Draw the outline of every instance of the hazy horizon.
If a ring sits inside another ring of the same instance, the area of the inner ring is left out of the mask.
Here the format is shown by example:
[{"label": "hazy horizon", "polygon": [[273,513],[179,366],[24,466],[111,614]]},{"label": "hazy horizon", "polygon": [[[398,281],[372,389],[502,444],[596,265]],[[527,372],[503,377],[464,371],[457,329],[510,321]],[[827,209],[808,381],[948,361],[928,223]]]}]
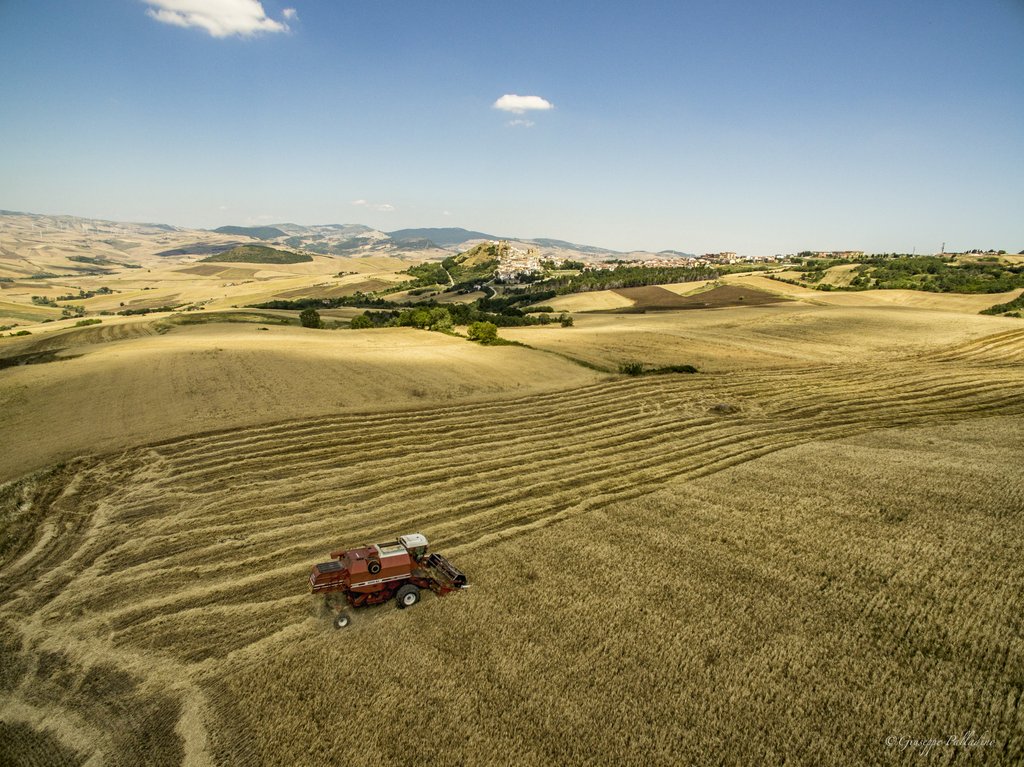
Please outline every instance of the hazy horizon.
[{"label": "hazy horizon", "polygon": [[[130,225],[169,225],[183,230],[212,231],[227,226],[251,227],[297,226],[302,227],[345,226],[370,226],[359,221],[322,221],[318,222],[280,221],[241,224],[228,222],[209,227],[189,226],[166,220],[139,220],[131,221],[106,217],[81,216],[75,213],[15,210],[0,205],[0,213],[75,218]],[[491,237],[522,241],[556,240],[583,247],[594,247],[622,253],[636,252],[647,253],[670,252],[690,253],[697,255],[722,252],[729,249],[721,248],[700,251],[678,247],[662,248],[657,250],[638,247],[614,248],[598,242],[568,240],[562,236],[547,234],[533,235],[511,232],[483,232],[478,228],[448,224],[441,226],[411,226],[394,229],[379,229],[371,227],[386,234],[409,229],[452,229],[485,234]],[[741,255],[789,255],[809,250],[817,252],[855,250],[863,250],[867,254],[896,253],[914,253],[921,255],[937,254],[944,248],[946,253],[965,252],[972,249],[992,250],[1003,250],[1012,254],[1018,254],[1018,250],[1012,250],[1004,245],[990,244],[958,247],[953,243],[943,242],[938,249],[928,250],[917,248],[906,251],[891,249],[865,250],[861,248],[823,248],[811,243],[799,248],[784,252],[752,251],[733,251]]]},{"label": "hazy horizon", "polygon": [[1024,6],[1012,0],[821,4],[803,1],[760,7],[649,2],[627,8],[532,2],[498,9],[460,1],[438,6],[363,3],[147,0],[68,5],[46,0],[35,4],[0,4],[0,62],[8,75],[0,84],[6,118],[0,126],[0,205],[15,211],[204,228],[281,223],[360,223],[382,230],[450,226],[527,238],[548,237],[618,250],[783,253],[806,249],[923,252],[991,247],[1016,252],[1024,248],[1024,59]]}]

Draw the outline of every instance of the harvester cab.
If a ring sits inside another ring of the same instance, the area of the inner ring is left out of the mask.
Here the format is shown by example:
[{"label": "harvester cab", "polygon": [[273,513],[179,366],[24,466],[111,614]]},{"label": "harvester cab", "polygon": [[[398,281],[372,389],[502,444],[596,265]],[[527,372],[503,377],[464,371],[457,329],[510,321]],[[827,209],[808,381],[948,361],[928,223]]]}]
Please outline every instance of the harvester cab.
[{"label": "harvester cab", "polygon": [[409,607],[419,602],[421,589],[429,589],[439,596],[445,596],[453,591],[468,588],[466,576],[443,556],[429,552],[429,545],[425,536],[415,533],[401,536],[396,540],[348,549],[339,549],[331,552],[331,561],[314,565],[309,580],[312,594],[324,594],[324,604],[335,615],[334,624],[337,629],[349,624],[350,618],[345,608],[380,604],[394,597],[399,608]]},{"label": "harvester cab", "polygon": [[400,536],[398,540],[401,545],[405,548],[415,561],[421,561],[424,556],[426,556],[428,549],[428,542],[426,536],[416,533]]}]

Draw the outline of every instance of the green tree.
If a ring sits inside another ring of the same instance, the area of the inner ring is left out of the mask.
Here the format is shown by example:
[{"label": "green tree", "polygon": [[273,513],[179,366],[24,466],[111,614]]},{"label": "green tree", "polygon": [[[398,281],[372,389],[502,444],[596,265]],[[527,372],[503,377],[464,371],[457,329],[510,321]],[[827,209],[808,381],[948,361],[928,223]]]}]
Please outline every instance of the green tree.
[{"label": "green tree", "polygon": [[467,335],[470,340],[477,341],[483,344],[487,344],[495,342],[498,338],[497,333],[497,326],[493,323],[482,321],[477,321],[469,325]]},{"label": "green tree", "polygon": [[432,330],[445,332],[450,331],[453,327],[453,320],[448,310],[443,307],[436,307],[430,311],[430,315],[429,328]]},{"label": "green tree", "polygon": [[302,327],[311,328],[323,328],[323,323],[318,312],[312,308],[307,308],[300,313],[299,318]]},{"label": "green tree", "polygon": [[350,322],[350,329],[366,329],[375,327],[373,321],[365,314],[358,315],[352,318]]},{"label": "green tree", "polygon": [[574,324],[574,320],[572,316],[567,313],[562,313],[559,318],[562,327],[572,327]]}]

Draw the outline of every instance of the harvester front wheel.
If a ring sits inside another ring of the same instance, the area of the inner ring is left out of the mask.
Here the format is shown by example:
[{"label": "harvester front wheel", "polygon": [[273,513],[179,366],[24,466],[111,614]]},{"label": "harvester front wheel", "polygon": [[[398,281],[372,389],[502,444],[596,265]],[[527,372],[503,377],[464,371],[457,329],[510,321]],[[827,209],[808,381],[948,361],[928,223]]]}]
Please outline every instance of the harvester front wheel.
[{"label": "harvester front wheel", "polygon": [[350,623],[351,619],[348,613],[339,613],[335,618],[333,622],[334,628],[339,629],[347,627]]},{"label": "harvester front wheel", "polygon": [[420,599],[420,590],[415,584],[406,584],[399,589],[396,595],[397,606],[401,609],[415,605]]}]

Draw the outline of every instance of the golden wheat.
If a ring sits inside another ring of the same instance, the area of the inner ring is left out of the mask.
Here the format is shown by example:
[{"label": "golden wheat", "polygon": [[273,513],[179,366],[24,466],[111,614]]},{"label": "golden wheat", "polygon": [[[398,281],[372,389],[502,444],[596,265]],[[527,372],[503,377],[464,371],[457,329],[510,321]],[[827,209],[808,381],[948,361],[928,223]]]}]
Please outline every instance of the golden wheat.
[{"label": "golden wheat", "polygon": [[[1010,763],[1022,759],[1020,594],[1024,588],[1024,501],[1017,458],[1024,443],[1024,336],[1013,330],[917,359],[700,375],[608,380],[544,394],[372,414],[344,413],[181,438],[71,463],[5,487],[3,508],[10,539],[0,584],[0,709],[6,755],[28,763],[189,764],[467,763],[916,763],[915,750],[886,745],[887,737],[946,738],[972,729],[994,744],[941,752],[948,762]],[[352,629],[334,633],[306,592],[307,568],[337,545],[377,539],[419,530],[471,576],[471,590],[400,612],[389,605],[358,612]]]}]

